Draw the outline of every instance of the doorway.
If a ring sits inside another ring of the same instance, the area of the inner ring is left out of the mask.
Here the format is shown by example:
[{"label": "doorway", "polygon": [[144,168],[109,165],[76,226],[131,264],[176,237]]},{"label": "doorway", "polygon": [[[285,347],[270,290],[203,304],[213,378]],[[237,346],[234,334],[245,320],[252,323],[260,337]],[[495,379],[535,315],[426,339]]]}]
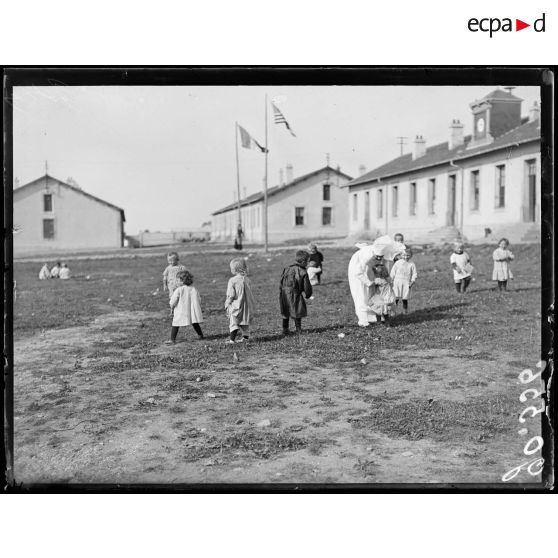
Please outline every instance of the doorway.
[{"label": "doorway", "polygon": [[364,209],[364,229],[369,231],[370,227],[370,192],[366,190],[364,200],[365,204]]},{"label": "doorway", "polygon": [[447,225],[450,226],[455,226],[456,218],[455,211],[456,213],[456,175],[454,174],[448,176],[448,200]]},{"label": "doorway", "polygon": [[537,199],[536,192],[536,160],[530,160],[526,161],[527,169],[527,211],[526,220],[529,222],[536,222],[536,203]]}]

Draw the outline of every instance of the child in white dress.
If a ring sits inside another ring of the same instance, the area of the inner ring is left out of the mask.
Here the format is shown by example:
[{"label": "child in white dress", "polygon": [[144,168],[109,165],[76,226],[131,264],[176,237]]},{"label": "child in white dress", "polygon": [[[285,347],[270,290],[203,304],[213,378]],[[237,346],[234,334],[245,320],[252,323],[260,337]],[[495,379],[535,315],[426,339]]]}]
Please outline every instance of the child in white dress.
[{"label": "child in white dress", "polygon": [[494,266],[492,280],[497,282],[499,291],[507,291],[507,281],[514,278],[510,268],[509,264],[515,257],[509,249],[509,240],[503,237],[498,244],[498,248],[493,253]]},{"label": "child in white dress", "polygon": [[[243,258],[235,258],[230,263],[230,269],[233,276],[228,283],[225,303],[225,307],[229,321],[230,338],[228,343],[247,341],[250,335],[249,331],[250,325],[253,315],[255,305],[252,292],[250,279],[247,277],[248,269],[246,262]],[[239,339],[236,338],[240,332]]]},{"label": "child in white dress", "polygon": [[410,261],[413,252],[407,248],[401,258],[396,261],[392,267],[390,275],[393,281],[393,288],[396,300],[394,304],[398,305],[400,299],[402,300],[403,308],[406,314],[408,311],[408,300],[410,296],[411,289],[417,278],[417,272],[415,264]]},{"label": "child in white dress", "polygon": [[385,265],[383,264],[376,264],[373,268],[375,279],[374,278],[373,294],[369,301],[369,307],[371,311],[375,312],[382,322],[386,322],[389,318],[392,312],[392,308],[395,301],[395,296],[391,284],[389,274]]},{"label": "child in white dress", "polygon": [[177,252],[168,252],[167,259],[168,264],[163,273],[163,291],[168,291],[170,299],[175,289],[180,285],[177,279],[177,274],[182,271],[186,271],[186,266],[179,264],[179,257]]},{"label": "child in white dress", "polygon": [[464,250],[464,244],[461,242],[456,242],[454,246],[454,251],[450,257],[450,262],[452,266],[454,281],[457,292],[461,293],[465,293],[470,283],[473,269],[469,255]]},{"label": "child in white dress", "polygon": [[184,270],[178,272],[176,277],[177,285],[170,299],[171,316],[173,317],[170,340],[166,341],[166,344],[172,344],[176,342],[176,338],[180,327],[191,325],[198,335],[198,339],[204,339],[203,333],[199,324],[203,322],[203,317],[201,307],[201,301],[200,296],[196,288],[192,285],[193,281],[193,277],[188,271]]},{"label": "child in white dress", "polygon": [[51,278],[51,274],[47,263],[44,263],[43,267],[40,270],[39,275],[39,279],[42,280],[50,279]]}]

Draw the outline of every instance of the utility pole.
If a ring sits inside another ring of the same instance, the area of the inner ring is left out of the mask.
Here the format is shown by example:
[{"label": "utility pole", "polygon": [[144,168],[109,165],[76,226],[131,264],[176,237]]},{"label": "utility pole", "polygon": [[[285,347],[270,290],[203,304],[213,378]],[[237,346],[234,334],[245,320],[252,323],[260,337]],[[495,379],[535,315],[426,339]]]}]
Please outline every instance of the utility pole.
[{"label": "utility pole", "polygon": [[407,137],[400,136],[398,137],[397,138],[398,142],[397,142],[400,147],[400,156],[404,155],[403,154],[403,148],[405,144],[405,139],[406,141]]}]

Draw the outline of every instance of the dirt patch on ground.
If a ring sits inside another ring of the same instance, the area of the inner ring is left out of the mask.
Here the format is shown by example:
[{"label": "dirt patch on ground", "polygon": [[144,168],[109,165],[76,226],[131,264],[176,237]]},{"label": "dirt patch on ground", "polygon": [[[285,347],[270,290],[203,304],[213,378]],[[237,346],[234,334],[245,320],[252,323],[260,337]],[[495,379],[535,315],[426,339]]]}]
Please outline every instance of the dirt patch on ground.
[{"label": "dirt patch on ground", "polygon": [[[255,482],[458,483],[499,482],[503,474],[521,461],[523,445],[517,433],[518,396],[522,389],[517,385],[518,357],[502,352],[433,349],[393,350],[380,348],[371,360],[316,365],[303,356],[264,355],[249,344],[232,346],[225,361],[184,367],[179,356],[192,349],[191,340],[169,347],[151,343],[138,347],[138,331],[165,318],[163,312],[113,312],[99,316],[87,326],[48,330],[16,341],[15,416],[16,482],[174,483]],[[204,342],[209,355],[224,343],[220,338]],[[538,477],[523,478],[519,481],[541,481]]]}]

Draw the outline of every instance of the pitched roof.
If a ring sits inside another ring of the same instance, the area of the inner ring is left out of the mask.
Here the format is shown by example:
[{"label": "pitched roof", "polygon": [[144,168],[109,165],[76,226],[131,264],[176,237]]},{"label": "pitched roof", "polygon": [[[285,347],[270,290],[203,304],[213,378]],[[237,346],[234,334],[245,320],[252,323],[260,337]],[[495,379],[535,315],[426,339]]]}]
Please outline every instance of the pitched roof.
[{"label": "pitched roof", "polygon": [[453,149],[449,149],[449,143],[445,142],[427,148],[425,155],[413,160],[411,152],[398,157],[357,178],[342,186],[343,187],[353,186],[366,183],[380,179],[394,176],[447,163],[451,161],[464,160],[485,153],[496,151],[513,145],[535,141],[540,139],[540,130],[538,121],[529,122],[525,119],[521,125],[501,135],[489,144],[468,148],[472,136],[465,136],[463,145]]},{"label": "pitched roof", "polygon": [[[309,178],[322,172],[328,171],[351,180],[352,177],[341,171],[333,168],[330,166],[329,165],[301,176],[284,185],[277,185],[267,190],[267,194],[268,198],[296,185]],[[258,192],[240,200],[240,206],[242,207],[254,204],[264,199],[263,192]],[[212,215],[217,215],[238,208],[238,202],[235,202],[224,207],[212,213]]]},{"label": "pitched roof", "polygon": [[518,97],[507,91],[500,89],[496,89],[481,99],[482,100],[509,100],[522,101],[522,99]]},{"label": "pitched roof", "polygon": [[66,187],[95,201],[111,208],[117,210],[121,213],[123,221],[125,221],[125,214],[123,209],[93,195],[88,193],[81,189],[75,186],[69,184],[47,174],[44,175],[28,183],[18,187],[14,189],[14,195],[16,192],[18,193],[30,186],[34,185],[42,180],[49,179],[53,180],[59,184]]}]

